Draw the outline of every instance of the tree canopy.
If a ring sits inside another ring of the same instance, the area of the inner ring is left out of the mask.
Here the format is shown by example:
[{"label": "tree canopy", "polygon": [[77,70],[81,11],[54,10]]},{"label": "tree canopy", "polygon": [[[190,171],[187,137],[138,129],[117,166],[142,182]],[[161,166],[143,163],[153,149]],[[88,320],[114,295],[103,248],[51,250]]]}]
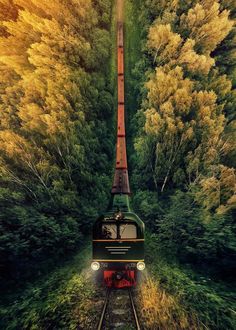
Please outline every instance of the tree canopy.
[{"label": "tree canopy", "polygon": [[[215,0],[183,1],[153,1],[145,0],[139,18],[143,28],[143,39],[146,44],[143,49],[146,60],[137,64],[137,68],[142,69],[144,74],[140,82],[141,105],[135,119],[136,127],[134,135],[136,155],[133,159],[133,181],[138,193],[134,200],[138,209],[147,219],[148,223],[161,240],[161,246],[170,246],[166,239],[170,234],[170,228],[178,216],[180,229],[186,231],[184,228],[187,218],[182,210],[188,209],[187,203],[192,203],[193,211],[196,215],[197,223],[192,222],[187,230],[188,239],[198,234],[195,226],[202,226],[205,237],[210,233],[216,238],[223,225],[231,229],[231,239],[235,232],[235,224],[232,219],[235,215],[236,204],[235,195],[236,191],[235,160],[235,108],[236,96],[234,86],[235,52],[235,3]],[[202,249],[206,241],[204,237],[201,245],[191,247],[196,256],[202,255]],[[227,258],[235,254],[235,239],[231,245],[230,251],[226,257],[223,251],[227,247],[222,247],[221,253]],[[178,248],[182,246],[186,257],[189,246],[182,244],[181,239],[176,243]],[[216,223],[216,217],[223,219],[220,228]],[[151,207],[148,212],[145,202]],[[140,195],[144,200],[140,205]],[[179,206],[180,212],[175,213]],[[211,222],[211,226],[204,225]],[[153,224],[150,217],[154,219]]]},{"label": "tree canopy", "polygon": [[21,263],[39,259],[46,254],[60,254],[75,247],[98,212],[106,203],[110,179],[110,165],[107,158],[113,154],[111,133],[108,127],[113,105],[110,82],[106,77],[109,69],[107,65],[110,53],[109,19],[112,5],[106,1],[70,1],[1,0],[0,33],[0,65],[1,77],[0,100],[0,194],[1,222],[0,226],[1,236],[1,263],[11,272],[17,263],[20,272]]}]

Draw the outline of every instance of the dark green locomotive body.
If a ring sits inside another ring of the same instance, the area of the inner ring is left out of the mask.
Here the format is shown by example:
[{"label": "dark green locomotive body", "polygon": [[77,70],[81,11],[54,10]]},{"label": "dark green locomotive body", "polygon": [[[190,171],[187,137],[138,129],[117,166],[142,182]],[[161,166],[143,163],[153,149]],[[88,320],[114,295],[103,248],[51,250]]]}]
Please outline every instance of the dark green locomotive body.
[{"label": "dark green locomotive body", "polygon": [[134,212],[121,212],[122,216],[122,219],[116,219],[116,213],[108,212],[97,220],[93,228],[93,260],[100,262],[121,262],[136,263],[144,260],[144,225],[140,218]]},{"label": "dark green locomotive body", "polygon": [[134,270],[136,274],[138,262],[144,264],[144,224],[140,218],[135,213],[131,211],[129,204],[129,195],[114,195],[111,201],[111,203],[106,213],[98,218],[93,227],[93,258],[92,262],[99,265],[100,271],[115,270],[117,271],[122,270]]}]

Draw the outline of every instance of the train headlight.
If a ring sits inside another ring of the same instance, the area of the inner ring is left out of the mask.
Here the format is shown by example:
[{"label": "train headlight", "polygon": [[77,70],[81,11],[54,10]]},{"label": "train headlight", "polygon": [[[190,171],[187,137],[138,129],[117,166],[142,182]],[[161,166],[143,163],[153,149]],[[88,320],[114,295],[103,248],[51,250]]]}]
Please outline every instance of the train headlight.
[{"label": "train headlight", "polygon": [[91,269],[95,271],[99,270],[100,266],[99,262],[92,262],[91,265]]},{"label": "train headlight", "polygon": [[145,263],[143,262],[138,262],[137,265],[137,269],[141,271],[143,271],[145,268]]}]

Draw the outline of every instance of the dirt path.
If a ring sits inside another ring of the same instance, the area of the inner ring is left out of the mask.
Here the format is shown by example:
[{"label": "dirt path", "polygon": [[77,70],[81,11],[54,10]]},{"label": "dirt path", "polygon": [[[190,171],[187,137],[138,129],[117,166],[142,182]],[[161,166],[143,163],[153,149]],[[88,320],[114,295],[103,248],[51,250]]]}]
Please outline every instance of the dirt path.
[{"label": "dirt path", "polygon": [[122,22],[123,22],[123,14],[124,0],[117,0],[117,21]]}]

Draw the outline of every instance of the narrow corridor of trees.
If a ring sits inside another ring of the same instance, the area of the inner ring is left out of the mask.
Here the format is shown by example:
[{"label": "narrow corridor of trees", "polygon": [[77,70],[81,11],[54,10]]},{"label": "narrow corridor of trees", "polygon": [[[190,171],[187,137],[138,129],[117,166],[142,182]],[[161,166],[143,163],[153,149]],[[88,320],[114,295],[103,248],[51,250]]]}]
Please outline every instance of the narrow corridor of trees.
[{"label": "narrow corridor of trees", "polygon": [[[91,250],[87,240],[93,221],[107,207],[111,188],[115,149],[116,83],[115,0],[0,0],[0,288],[3,292],[0,310],[0,327],[14,330],[18,328],[94,329],[98,305],[93,301],[99,294],[91,279],[88,269]],[[147,272],[140,288],[138,305],[144,328],[151,329],[235,329],[236,218],[236,29],[235,25],[236,5],[234,0],[125,0],[125,72],[128,156],[132,195],[131,200],[134,210],[145,222],[147,228],[145,241]]]}]

